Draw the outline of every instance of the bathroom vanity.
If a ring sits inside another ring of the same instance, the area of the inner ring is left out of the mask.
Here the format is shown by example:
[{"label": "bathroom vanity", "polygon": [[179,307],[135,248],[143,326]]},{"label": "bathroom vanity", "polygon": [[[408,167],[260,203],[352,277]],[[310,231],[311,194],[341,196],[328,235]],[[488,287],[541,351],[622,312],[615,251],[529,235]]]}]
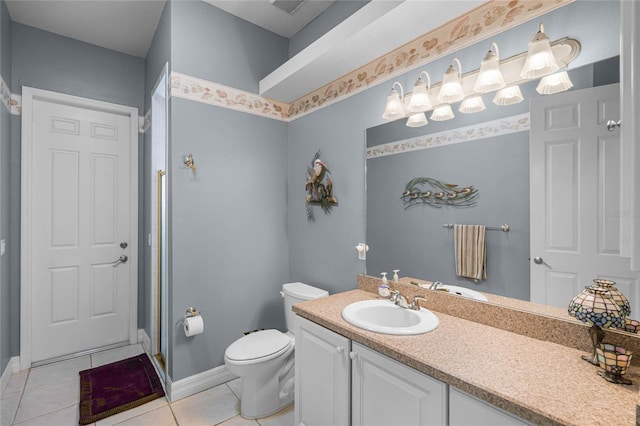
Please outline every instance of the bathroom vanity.
[{"label": "bathroom vanity", "polygon": [[[433,299],[426,304],[441,320],[438,328],[428,333],[410,336],[395,336],[366,331],[343,320],[341,313],[344,307],[359,300],[380,299],[375,293],[358,289],[295,305],[293,309],[302,319],[296,338],[296,425],[332,424],[336,425],[409,424],[475,425],[484,424],[516,425],[527,424],[608,424],[631,425],[636,423],[636,406],[639,400],[640,371],[634,366],[627,376],[635,383],[630,386],[615,385],[604,380],[596,373],[599,368],[580,360],[584,351],[501,329],[438,311]],[[451,295],[441,295],[457,302]]]}]

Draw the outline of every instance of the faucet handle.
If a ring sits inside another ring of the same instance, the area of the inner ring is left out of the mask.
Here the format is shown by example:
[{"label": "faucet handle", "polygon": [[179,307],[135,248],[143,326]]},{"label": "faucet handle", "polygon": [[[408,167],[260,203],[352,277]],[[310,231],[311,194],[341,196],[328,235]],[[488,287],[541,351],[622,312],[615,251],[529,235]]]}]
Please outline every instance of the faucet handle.
[{"label": "faucet handle", "polygon": [[418,300],[420,300],[421,299],[426,301],[427,299],[426,297],[418,295],[415,295],[413,298],[411,303],[409,307],[413,310],[420,310],[420,306],[418,302]]}]

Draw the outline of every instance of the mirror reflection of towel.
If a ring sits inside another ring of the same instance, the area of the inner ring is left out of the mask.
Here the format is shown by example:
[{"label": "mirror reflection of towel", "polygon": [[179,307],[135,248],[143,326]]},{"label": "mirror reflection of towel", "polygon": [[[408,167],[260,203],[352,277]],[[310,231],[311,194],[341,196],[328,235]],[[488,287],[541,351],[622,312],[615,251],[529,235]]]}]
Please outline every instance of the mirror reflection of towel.
[{"label": "mirror reflection of towel", "polygon": [[472,279],[476,282],[481,279],[487,279],[486,264],[486,226],[482,225],[466,225],[456,224],[454,227],[454,243],[456,274],[458,276]]}]

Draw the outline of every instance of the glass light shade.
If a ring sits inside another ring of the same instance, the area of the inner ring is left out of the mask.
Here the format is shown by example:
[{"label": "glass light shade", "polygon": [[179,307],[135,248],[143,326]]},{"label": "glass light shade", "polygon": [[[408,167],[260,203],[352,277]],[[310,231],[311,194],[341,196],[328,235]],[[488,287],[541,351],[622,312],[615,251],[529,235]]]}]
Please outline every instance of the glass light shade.
[{"label": "glass light shade", "polygon": [[515,104],[520,102],[524,100],[523,96],[518,85],[500,89],[496,94],[492,102],[497,105],[504,106]]},{"label": "glass light shade", "polygon": [[528,44],[528,53],[522,70],[520,76],[525,79],[535,79],[552,73],[558,70],[559,68],[552,51],[550,41],[544,32],[543,24],[541,23],[537,32]]},{"label": "glass light shade", "polygon": [[[437,99],[441,103],[452,103],[460,101],[464,98],[464,94],[461,82],[461,68],[460,61],[455,57],[451,64],[448,68],[443,78],[440,90]],[[459,69],[456,69],[452,63],[458,63]]]},{"label": "glass light shade", "polygon": [[414,114],[409,117],[406,123],[406,126],[411,127],[421,127],[428,124],[427,118],[424,112],[419,112],[421,113]]},{"label": "glass light shade", "polygon": [[429,88],[421,77],[419,77],[414,86],[413,90],[409,104],[406,108],[407,112],[412,112],[412,113],[428,111],[432,108],[432,103],[431,103],[429,94],[430,88],[430,79],[427,73],[423,72],[427,75],[429,82]]},{"label": "glass light shade", "polygon": [[431,120],[438,121],[444,121],[449,120],[454,118],[455,116],[452,109],[450,105],[446,104],[448,105],[443,105],[436,108],[434,110],[430,116]]},{"label": "glass light shade", "polygon": [[477,96],[472,98],[466,99],[460,104],[459,111],[462,113],[473,113],[482,111],[486,109],[486,107],[481,96]]},{"label": "glass light shade", "polygon": [[[481,93],[485,93],[497,90],[506,86],[500,67],[499,58],[498,54],[490,50],[489,50],[481,63],[479,73],[473,89],[476,92]],[[496,43],[492,43],[493,46]]]},{"label": "glass light shade", "polygon": [[573,87],[573,85],[566,71],[561,72],[546,76],[542,78],[537,87],[536,90],[539,94],[546,95],[553,94],[565,91]]},{"label": "glass light shade", "polygon": [[623,328],[625,323],[623,313],[620,309],[619,305],[603,290],[591,287],[588,287],[572,299],[569,305],[568,310],[569,315],[574,317],[584,323],[589,323],[598,327],[605,328],[612,327],[619,328]]},{"label": "glass light shade", "polygon": [[388,120],[395,120],[404,117],[405,113],[403,103],[399,93],[392,87],[392,92],[387,98],[385,109],[382,117]]}]

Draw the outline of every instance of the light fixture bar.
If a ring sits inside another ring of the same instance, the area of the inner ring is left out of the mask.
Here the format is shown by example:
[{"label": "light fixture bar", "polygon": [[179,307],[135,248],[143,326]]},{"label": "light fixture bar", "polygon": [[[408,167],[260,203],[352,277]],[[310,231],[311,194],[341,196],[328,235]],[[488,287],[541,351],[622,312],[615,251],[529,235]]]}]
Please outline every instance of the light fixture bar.
[{"label": "light fixture bar", "polygon": [[[567,66],[577,57],[581,49],[580,41],[566,37],[558,40],[551,43],[552,51],[561,71],[566,70]],[[520,75],[523,66],[527,56],[526,51],[500,61],[500,67],[507,87],[521,84],[538,79],[523,79]],[[461,79],[463,88],[465,95],[465,99],[472,98],[482,94],[474,91],[473,88],[479,72],[479,67],[462,75]],[[438,82],[431,86],[431,93],[438,93],[442,83]],[[433,109],[444,104],[434,103]],[[410,97],[410,92],[405,95]]]}]

